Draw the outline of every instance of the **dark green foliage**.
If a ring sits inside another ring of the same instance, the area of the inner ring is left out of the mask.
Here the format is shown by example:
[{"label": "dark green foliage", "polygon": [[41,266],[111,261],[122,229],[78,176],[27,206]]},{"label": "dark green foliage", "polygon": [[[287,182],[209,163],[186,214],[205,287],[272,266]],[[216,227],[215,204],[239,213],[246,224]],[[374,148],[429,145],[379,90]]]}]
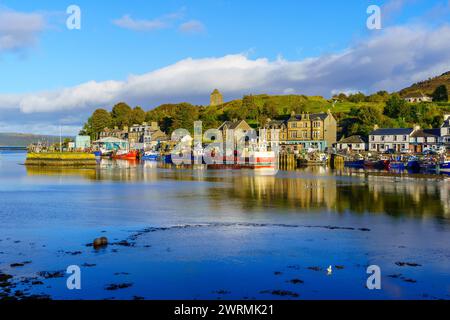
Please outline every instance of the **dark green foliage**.
[{"label": "dark green foliage", "polygon": [[92,127],[92,133],[98,134],[99,133],[106,128],[111,126],[112,124],[112,119],[111,115],[107,110],[103,109],[98,109],[94,111],[94,112],[91,119]]},{"label": "dark green foliage", "polygon": [[132,124],[141,124],[144,122],[145,122],[146,117],[146,113],[145,112],[140,106],[136,106],[132,111]]},{"label": "dark green foliage", "polygon": [[448,91],[446,85],[441,85],[437,87],[433,93],[432,98],[433,96],[433,101],[438,102],[447,102],[448,100]]},{"label": "dark green foliage", "polygon": [[387,101],[384,110],[384,114],[389,117],[392,118],[405,117],[409,112],[409,107],[407,102],[397,94],[393,94]]},{"label": "dark green foliage", "polygon": [[130,106],[123,102],[120,102],[114,106],[111,113],[113,122],[114,125],[120,127],[118,128],[122,128],[125,126],[129,126],[133,124],[133,112]]}]

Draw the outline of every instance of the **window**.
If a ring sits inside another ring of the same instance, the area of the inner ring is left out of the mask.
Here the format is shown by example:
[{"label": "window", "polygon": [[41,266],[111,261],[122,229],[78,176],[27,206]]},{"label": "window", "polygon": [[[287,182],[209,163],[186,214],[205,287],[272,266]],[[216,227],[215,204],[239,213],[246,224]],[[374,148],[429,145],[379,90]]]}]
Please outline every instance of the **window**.
[{"label": "window", "polygon": [[385,141],[385,136],[383,136],[385,135],[381,136],[381,141]]},{"label": "window", "polygon": [[394,135],[394,141],[397,141],[397,137],[398,136]]},{"label": "window", "polygon": [[372,135],[371,137],[371,141],[374,141],[375,140],[375,136]]},{"label": "window", "polygon": [[407,141],[407,136],[405,134],[403,137],[403,141]]}]

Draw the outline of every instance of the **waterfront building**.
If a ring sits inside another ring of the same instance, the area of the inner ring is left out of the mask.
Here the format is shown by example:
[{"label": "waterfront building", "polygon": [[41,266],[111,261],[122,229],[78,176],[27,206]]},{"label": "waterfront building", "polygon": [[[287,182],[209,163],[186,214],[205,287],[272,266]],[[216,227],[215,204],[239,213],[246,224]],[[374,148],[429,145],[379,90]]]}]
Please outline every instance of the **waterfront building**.
[{"label": "waterfront building", "polygon": [[90,136],[85,136],[79,135],[75,137],[75,144],[74,148],[78,150],[82,150],[90,148],[91,144],[91,141]]},{"label": "waterfront building", "polygon": [[242,134],[246,134],[251,131],[254,130],[245,120],[240,120],[234,119],[231,121],[226,121],[218,128],[222,133],[222,138],[225,143],[227,135],[227,130],[233,130],[236,132],[241,130]]},{"label": "waterfront building", "polygon": [[415,153],[420,153],[426,150],[432,149],[434,150],[438,149],[439,144],[439,140],[440,130],[438,129],[428,129],[420,130],[420,129],[414,131],[410,136],[409,140],[410,144],[410,148],[409,150]]},{"label": "waterfront building", "polygon": [[367,144],[361,136],[357,135],[356,135],[351,136],[346,138],[342,138],[337,144],[337,150],[342,151],[364,151],[368,148]]},{"label": "waterfront building", "polygon": [[216,89],[211,93],[210,98],[210,106],[214,106],[221,105],[225,102],[223,102],[223,97],[221,93],[220,93],[218,89]]},{"label": "waterfront building", "polygon": [[440,130],[440,143],[448,148],[450,148],[450,114],[446,114],[445,116],[444,114],[444,121],[442,125],[439,130]]},{"label": "waterfront building", "polygon": [[101,148],[109,151],[110,150],[127,150],[129,149],[129,145],[128,141],[114,137],[106,137],[104,138],[103,138],[93,142],[93,145],[99,149]]},{"label": "waterfront building", "polygon": [[157,122],[153,122],[149,123],[145,122],[141,124],[135,124],[129,128],[128,139],[130,145],[136,148],[145,148],[145,146],[159,141],[163,141],[167,140],[166,134],[162,132]]},{"label": "waterfront building", "polygon": [[329,110],[327,112],[317,113],[305,113],[298,115],[293,112],[289,118],[285,120],[268,120],[264,126],[264,129],[267,129],[267,141],[272,142],[273,138],[271,135],[272,129],[279,129],[279,139],[280,145],[290,150],[316,149],[322,151],[334,145],[337,140],[337,122]]},{"label": "waterfront building", "polygon": [[379,128],[375,127],[375,130],[369,134],[369,151],[381,152],[385,152],[389,150],[393,150],[399,152],[410,150],[410,140],[411,136],[416,130],[413,128]]},{"label": "waterfront building", "polygon": [[126,125],[123,129],[119,129],[116,125],[114,128],[115,129],[105,128],[102,132],[101,131],[99,136],[100,138],[101,139],[109,137],[113,137],[119,139],[128,139],[128,128]]}]

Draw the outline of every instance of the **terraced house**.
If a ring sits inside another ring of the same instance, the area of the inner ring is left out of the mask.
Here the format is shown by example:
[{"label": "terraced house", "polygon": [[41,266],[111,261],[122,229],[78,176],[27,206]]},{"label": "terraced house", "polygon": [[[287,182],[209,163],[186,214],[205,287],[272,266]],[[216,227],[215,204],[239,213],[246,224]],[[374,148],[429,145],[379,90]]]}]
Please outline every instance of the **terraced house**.
[{"label": "terraced house", "polygon": [[279,130],[279,141],[281,145],[290,150],[301,150],[313,148],[322,151],[336,143],[337,135],[337,123],[330,111],[323,113],[305,113],[298,115],[293,112],[288,119],[279,121],[279,120],[273,121],[269,119],[264,127],[266,130],[266,136],[269,143],[276,139],[273,135],[273,130]]}]

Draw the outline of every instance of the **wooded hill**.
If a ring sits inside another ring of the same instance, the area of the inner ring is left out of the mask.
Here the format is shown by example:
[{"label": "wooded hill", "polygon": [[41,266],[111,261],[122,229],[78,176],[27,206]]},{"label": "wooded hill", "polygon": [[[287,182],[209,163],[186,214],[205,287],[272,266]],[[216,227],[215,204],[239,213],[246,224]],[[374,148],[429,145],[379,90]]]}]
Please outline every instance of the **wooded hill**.
[{"label": "wooded hill", "polygon": [[432,96],[436,88],[444,84],[450,90],[450,71],[447,72],[442,74],[442,75],[427,79],[427,80],[416,83],[407,88],[400,90],[399,93],[402,97],[407,97],[412,96],[412,97],[420,95],[425,95]]}]

